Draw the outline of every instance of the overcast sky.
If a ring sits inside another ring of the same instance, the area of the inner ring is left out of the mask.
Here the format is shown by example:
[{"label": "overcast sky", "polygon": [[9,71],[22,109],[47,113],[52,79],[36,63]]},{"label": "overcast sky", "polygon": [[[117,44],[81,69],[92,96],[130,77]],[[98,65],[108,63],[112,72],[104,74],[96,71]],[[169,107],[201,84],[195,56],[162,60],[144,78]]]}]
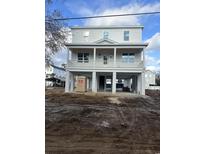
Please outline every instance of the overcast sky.
[{"label": "overcast sky", "polygon": [[[53,4],[49,6],[51,10],[56,9],[60,10],[64,17],[73,17],[86,16],[115,14],[132,13],[143,12],[147,12],[160,11],[160,5],[159,0],[117,0],[119,1],[113,0],[68,0],[70,1],[62,0],[54,0]],[[67,21],[66,26],[100,26],[104,25],[108,26],[113,25],[144,25],[143,36],[143,41],[150,43],[145,52],[146,64],[147,69],[159,71],[160,67],[160,17],[159,13],[154,15],[138,16],[133,16],[106,18],[80,20]],[[66,63],[66,51],[62,51],[54,56],[54,61],[56,65],[61,65],[62,63]],[[46,10],[48,10],[48,5],[46,6]]]}]

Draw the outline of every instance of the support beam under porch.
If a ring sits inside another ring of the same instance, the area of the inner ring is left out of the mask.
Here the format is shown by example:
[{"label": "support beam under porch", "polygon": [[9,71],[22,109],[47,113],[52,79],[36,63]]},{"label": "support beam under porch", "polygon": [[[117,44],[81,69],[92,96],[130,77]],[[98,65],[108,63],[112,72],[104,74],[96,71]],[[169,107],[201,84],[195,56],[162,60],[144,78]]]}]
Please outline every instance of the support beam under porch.
[{"label": "support beam under porch", "polygon": [[113,72],[112,81],[112,92],[113,94],[116,93],[116,72]]},{"label": "support beam under porch", "polygon": [[96,72],[94,72],[96,71],[92,72],[92,92],[96,93],[97,91],[97,85],[96,76]]}]

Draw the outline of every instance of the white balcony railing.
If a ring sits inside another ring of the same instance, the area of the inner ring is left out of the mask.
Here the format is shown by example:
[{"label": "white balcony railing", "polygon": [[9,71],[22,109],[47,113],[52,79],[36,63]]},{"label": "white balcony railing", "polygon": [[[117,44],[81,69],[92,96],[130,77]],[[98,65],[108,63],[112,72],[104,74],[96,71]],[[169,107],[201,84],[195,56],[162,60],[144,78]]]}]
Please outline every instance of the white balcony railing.
[{"label": "white balcony railing", "polygon": [[94,66],[94,62],[91,60],[90,59],[88,63],[81,63],[76,60],[70,60],[68,64],[68,68],[77,68],[75,67],[82,68],[143,68],[143,61],[137,61],[133,63],[125,63],[120,60],[118,60],[117,59],[116,64],[115,66],[113,61],[108,61],[105,65],[103,61],[96,61]]}]

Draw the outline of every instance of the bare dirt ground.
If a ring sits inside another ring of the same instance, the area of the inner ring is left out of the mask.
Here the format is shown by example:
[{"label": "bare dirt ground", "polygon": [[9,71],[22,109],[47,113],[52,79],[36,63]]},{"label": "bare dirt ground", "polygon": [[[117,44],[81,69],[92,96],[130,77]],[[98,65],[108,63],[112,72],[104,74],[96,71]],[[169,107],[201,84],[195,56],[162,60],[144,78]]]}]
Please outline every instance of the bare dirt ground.
[{"label": "bare dirt ground", "polygon": [[114,96],[98,95],[72,94],[65,94],[62,89],[46,90],[46,110],[45,114],[46,118],[45,138],[46,150],[46,154],[158,154],[160,149],[160,95],[159,91],[146,91],[146,97],[126,97]]}]

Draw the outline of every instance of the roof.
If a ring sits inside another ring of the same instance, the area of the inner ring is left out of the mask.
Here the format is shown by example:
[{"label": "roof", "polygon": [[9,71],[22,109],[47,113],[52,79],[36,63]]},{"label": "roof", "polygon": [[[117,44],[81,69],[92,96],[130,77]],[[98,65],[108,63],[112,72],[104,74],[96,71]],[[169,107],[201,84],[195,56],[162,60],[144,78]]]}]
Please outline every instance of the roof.
[{"label": "roof", "polygon": [[78,26],[69,27],[72,29],[109,29],[124,28],[144,28],[144,26],[140,25],[129,25],[127,26],[86,26],[82,27]]},{"label": "roof", "polygon": [[96,41],[93,43],[99,44],[105,42],[110,44],[114,44],[119,43],[115,41],[110,39],[106,39],[102,38],[102,39]]}]

